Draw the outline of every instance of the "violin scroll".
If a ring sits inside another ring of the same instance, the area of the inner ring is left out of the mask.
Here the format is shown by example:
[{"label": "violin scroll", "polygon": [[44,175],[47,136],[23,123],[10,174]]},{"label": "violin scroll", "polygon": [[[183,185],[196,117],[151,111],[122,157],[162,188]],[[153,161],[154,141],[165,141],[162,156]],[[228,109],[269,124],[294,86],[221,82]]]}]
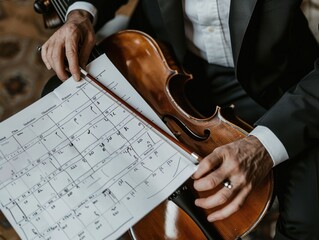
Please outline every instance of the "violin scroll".
[{"label": "violin scroll", "polygon": [[63,23],[62,21],[55,10],[50,0],[35,0],[34,3],[34,8],[35,12],[36,12],[43,15],[43,19],[45,28],[53,29],[59,26]]}]

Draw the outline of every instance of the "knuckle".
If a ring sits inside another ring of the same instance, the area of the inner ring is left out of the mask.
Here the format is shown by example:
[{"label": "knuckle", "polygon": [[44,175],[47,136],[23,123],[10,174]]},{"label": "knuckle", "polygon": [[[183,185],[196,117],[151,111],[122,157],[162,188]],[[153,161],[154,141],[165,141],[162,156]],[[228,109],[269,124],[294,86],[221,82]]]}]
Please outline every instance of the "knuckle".
[{"label": "knuckle", "polygon": [[71,48],[65,50],[65,52],[67,56],[73,58],[71,57],[76,57],[77,55],[76,48],[73,46],[71,46]]},{"label": "knuckle", "polygon": [[224,147],[222,146],[218,146],[220,147],[215,148],[213,152],[218,155],[222,152]]},{"label": "knuckle", "polygon": [[222,193],[219,197],[218,201],[219,201],[220,204],[222,204],[226,202],[227,202],[228,198],[228,196],[224,193]]},{"label": "knuckle", "polygon": [[73,38],[74,36],[78,36],[80,33],[80,31],[78,27],[74,24],[73,24],[69,23],[71,24],[66,25],[66,27],[60,29],[60,31],[58,31],[59,39],[66,38]]},{"label": "knuckle", "polygon": [[78,27],[75,23],[71,22],[67,24],[65,28],[62,28],[62,29],[66,34],[70,34],[72,32],[77,31]]},{"label": "knuckle", "polygon": [[55,34],[52,36],[56,39],[54,40],[60,39],[64,36],[66,36],[68,32],[69,31],[64,30],[66,29],[65,28],[57,30]]},{"label": "knuckle", "polygon": [[217,186],[217,180],[214,178],[209,178],[207,184],[208,182],[208,187],[211,188],[215,188],[213,187]]},{"label": "knuckle", "polygon": [[233,206],[232,210],[234,211],[232,212],[235,212],[241,209],[241,208],[243,204],[241,203],[235,203]]},{"label": "knuckle", "polygon": [[206,160],[208,161],[203,161],[201,164],[204,169],[210,169],[211,165],[212,165],[209,159]]},{"label": "knuckle", "polygon": [[250,183],[246,182],[245,189],[246,187],[249,193],[253,188],[253,183],[249,182]]},{"label": "knuckle", "polygon": [[248,182],[245,176],[244,177],[243,175],[239,177],[236,182],[239,186],[246,186]]},{"label": "knuckle", "polygon": [[231,162],[226,163],[228,164],[228,168],[231,173],[232,171],[232,175],[236,174],[237,175],[241,176],[241,170],[239,166],[236,162],[233,161]]}]

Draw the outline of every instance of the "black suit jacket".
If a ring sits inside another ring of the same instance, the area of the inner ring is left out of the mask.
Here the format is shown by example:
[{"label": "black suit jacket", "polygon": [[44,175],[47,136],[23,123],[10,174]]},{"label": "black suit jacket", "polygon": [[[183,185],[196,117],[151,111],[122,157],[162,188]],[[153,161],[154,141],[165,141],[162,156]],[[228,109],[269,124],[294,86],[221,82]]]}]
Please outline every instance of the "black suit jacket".
[{"label": "black suit jacket", "polygon": [[[318,45],[309,28],[307,21],[300,8],[301,0],[231,0],[229,23],[236,76],[238,80],[251,97],[270,110],[256,123],[270,128],[283,143],[287,150],[290,157],[293,157],[311,146],[318,145],[319,133],[319,69],[315,69],[312,73],[303,79],[302,78],[313,69],[314,62],[319,54]],[[131,22],[131,27],[143,30],[155,38],[164,41],[172,46],[178,59],[182,62],[186,51],[182,6],[181,0],[140,0]],[[99,10],[98,25],[113,17],[114,10],[126,1],[98,0],[90,0]]]}]

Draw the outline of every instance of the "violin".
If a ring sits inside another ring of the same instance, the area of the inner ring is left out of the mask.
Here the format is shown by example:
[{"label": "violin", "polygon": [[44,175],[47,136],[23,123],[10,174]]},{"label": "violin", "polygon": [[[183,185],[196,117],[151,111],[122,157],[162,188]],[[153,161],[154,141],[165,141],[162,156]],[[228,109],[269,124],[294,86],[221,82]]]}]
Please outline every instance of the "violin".
[{"label": "violin", "polygon": [[[216,107],[215,113],[209,117],[204,117],[189,104],[184,91],[185,87],[192,79],[192,75],[177,64],[169,49],[143,32],[132,30],[126,30],[114,34],[102,41],[98,46],[109,58],[118,69],[166,124],[178,140],[188,148],[203,157],[209,154],[217,147],[239,139],[245,137],[252,127],[234,115],[232,108],[222,108]],[[213,239],[217,240],[230,239],[239,239],[249,233],[261,220],[267,211],[271,201],[273,189],[273,177],[271,172],[250,194],[241,209],[232,215],[225,219],[211,223],[206,220],[207,215],[217,209],[204,210],[194,206],[195,198],[211,195],[218,191],[221,187],[203,193],[195,191],[193,187],[193,180],[189,179],[167,200],[162,203],[136,224],[124,235],[121,239],[137,239],[141,240],[156,239]]]},{"label": "violin", "polygon": [[[165,46],[157,42],[145,33],[133,30],[124,30],[104,39],[99,45],[105,52],[112,62],[161,118],[179,141],[183,143],[186,147],[203,157],[210,153],[217,147],[239,139],[245,137],[252,127],[234,115],[232,108],[216,108],[215,112],[211,117],[205,118],[190,105],[185,95],[185,85],[192,80],[192,75],[176,64],[173,57]],[[271,200],[273,188],[273,177],[271,172],[257,188],[252,191],[246,200],[244,206],[234,214],[223,220],[210,223],[206,221],[206,216],[217,209],[204,210],[194,207],[194,199],[214,194],[219,188],[203,193],[196,192],[193,188],[193,180],[189,179],[186,183],[171,196],[171,200],[183,210],[177,209],[182,217],[178,219],[184,221],[185,212],[190,218],[187,226],[178,229],[180,222],[175,221],[178,234],[185,234],[184,237],[177,237],[173,239],[235,239],[245,236],[257,225],[267,211]],[[159,208],[154,210],[141,221],[133,227],[134,235],[141,239],[172,239],[169,236],[165,235],[165,226],[159,229],[159,222],[165,224],[157,219],[162,220],[170,209],[170,203],[163,203]],[[156,231],[162,231],[161,238],[154,237],[153,232],[146,233],[144,223],[148,226],[156,226]],[[189,229],[193,231],[194,237],[188,233]],[[193,228],[194,222],[199,227]],[[198,229],[202,232],[195,234]],[[157,215],[162,211],[162,216]]]}]

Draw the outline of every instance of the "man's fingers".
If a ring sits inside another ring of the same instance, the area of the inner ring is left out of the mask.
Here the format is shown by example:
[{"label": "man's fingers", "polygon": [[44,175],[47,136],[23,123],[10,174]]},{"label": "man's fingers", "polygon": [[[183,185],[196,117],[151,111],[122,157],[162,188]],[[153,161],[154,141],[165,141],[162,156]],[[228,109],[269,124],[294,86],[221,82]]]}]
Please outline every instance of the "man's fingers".
[{"label": "man's fingers", "polygon": [[216,207],[225,203],[230,199],[235,190],[233,190],[223,187],[225,188],[220,189],[217,193],[206,198],[202,198],[198,199],[195,200],[195,205],[202,208],[206,209],[210,209]]},{"label": "man's fingers", "polygon": [[202,159],[198,165],[198,168],[192,177],[195,179],[198,179],[202,177],[214,169],[219,165],[221,164],[222,158],[218,157],[218,155],[214,152]]},{"label": "man's fingers", "polygon": [[53,69],[56,73],[59,79],[64,80],[68,79],[68,75],[65,69],[64,60],[64,50],[63,43],[55,38],[51,38],[42,46],[41,51],[41,55],[42,59],[46,66],[48,70]]},{"label": "man's fingers", "polygon": [[60,79],[64,81],[68,79],[69,76],[68,75],[64,61],[65,57],[64,52],[64,48],[62,48],[58,46],[54,47],[56,48],[51,48],[56,50],[52,53],[52,62],[53,66],[52,66],[56,73],[59,78]]},{"label": "man's fingers", "polygon": [[48,70],[51,70],[51,64],[50,66],[49,61],[47,57],[47,46],[45,45],[44,44],[41,48],[41,55],[42,61],[43,61],[45,65]]},{"label": "man's fingers", "polygon": [[95,44],[95,36],[93,35],[88,35],[85,39],[83,43],[83,47],[81,48],[80,55],[80,66],[84,68],[86,67],[86,65],[88,62],[89,57]]},{"label": "man's fingers", "polygon": [[244,203],[244,202],[248,195],[251,190],[251,188],[247,186],[238,192],[238,193],[230,203],[225,206],[225,207],[210,214],[207,218],[208,221],[213,222],[219,220],[224,219],[228,217],[240,209]]},{"label": "man's fingers", "polygon": [[195,190],[199,191],[203,191],[210,190],[214,188],[220,184],[225,180],[225,173],[222,168],[219,168],[213,172],[211,172],[204,177],[201,178],[197,180],[194,180],[194,186]]},{"label": "man's fingers", "polygon": [[[194,184],[194,188],[198,191],[203,191],[213,189],[222,182],[225,181],[224,187],[212,193],[211,195],[201,199],[197,199],[194,203],[198,206],[207,209],[212,209],[216,211],[210,214],[208,218],[209,221],[214,221],[224,219],[237,211],[243,204],[246,198],[253,186],[256,186],[260,180],[264,178],[265,174],[269,172],[272,166],[272,161],[266,150],[261,143],[254,138],[248,137],[222,146],[217,148],[200,162],[198,166],[198,170],[193,174]],[[221,208],[216,210],[216,207]]]},{"label": "man's fingers", "polygon": [[79,62],[78,51],[78,47],[79,37],[74,37],[76,38],[67,38],[65,48],[65,52],[69,67],[68,65],[68,67],[73,77],[76,81],[79,81],[81,79],[80,74]]}]

